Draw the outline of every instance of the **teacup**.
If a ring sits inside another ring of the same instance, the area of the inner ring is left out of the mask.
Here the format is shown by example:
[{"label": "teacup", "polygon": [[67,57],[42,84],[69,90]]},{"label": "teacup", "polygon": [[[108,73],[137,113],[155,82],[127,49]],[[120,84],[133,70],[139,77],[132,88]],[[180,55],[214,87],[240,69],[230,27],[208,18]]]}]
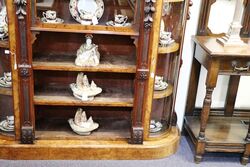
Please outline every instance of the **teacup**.
[{"label": "teacup", "polygon": [[55,21],[57,17],[57,15],[56,11],[51,10],[47,10],[47,11],[42,13],[43,17],[46,19],[50,21]]},{"label": "teacup", "polygon": [[160,31],[160,38],[164,40],[169,39],[170,39],[172,34],[171,33],[171,32],[162,31],[161,33]]},{"label": "teacup", "polygon": [[123,25],[127,22],[128,18],[127,16],[120,14],[116,15],[115,16],[115,21],[114,19],[115,25]]},{"label": "teacup", "polygon": [[4,75],[4,77],[6,81],[11,82],[12,78],[11,76],[11,72],[5,72]]},{"label": "teacup", "polygon": [[7,117],[7,121],[8,125],[11,125],[9,126],[14,125],[14,116],[7,116],[6,119]]}]

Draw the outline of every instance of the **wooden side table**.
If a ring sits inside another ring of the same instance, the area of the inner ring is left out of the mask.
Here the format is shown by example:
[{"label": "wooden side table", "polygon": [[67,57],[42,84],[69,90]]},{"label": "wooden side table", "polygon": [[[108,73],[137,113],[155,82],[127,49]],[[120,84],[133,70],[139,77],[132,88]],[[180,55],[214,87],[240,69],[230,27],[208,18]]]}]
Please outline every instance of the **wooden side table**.
[{"label": "wooden side table", "polygon": [[[250,146],[247,141],[250,139],[250,134],[246,125],[242,124],[243,121],[248,119],[250,115],[245,115],[242,117],[232,117],[234,112],[234,105],[241,75],[250,75],[250,46],[247,48],[239,48],[235,47],[225,48],[217,42],[215,37],[205,36],[195,36],[193,39],[195,43],[195,51],[190,80],[189,93],[186,108],[186,114],[184,126],[187,132],[195,146],[195,160],[197,163],[201,161],[202,155],[206,152],[232,152],[243,153],[242,163],[247,164],[250,151]],[[230,75],[230,80],[227,97],[225,105],[224,114],[219,117],[209,117],[211,107],[213,90],[216,87],[218,75]],[[206,84],[206,93],[200,115],[195,115],[195,103],[201,65],[207,69]],[[250,42],[250,39],[243,39],[247,42]],[[196,53],[198,49],[200,53]]]}]

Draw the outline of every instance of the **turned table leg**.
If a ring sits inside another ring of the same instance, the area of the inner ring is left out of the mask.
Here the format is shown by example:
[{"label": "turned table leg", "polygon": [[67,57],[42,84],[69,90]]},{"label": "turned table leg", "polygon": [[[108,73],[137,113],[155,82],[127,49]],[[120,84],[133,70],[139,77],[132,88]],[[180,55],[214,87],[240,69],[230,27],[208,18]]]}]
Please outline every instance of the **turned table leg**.
[{"label": "turned table leg", "polygon": [[249,124],[248,131],[247,135],[245,139],[246,142],[245,151],[243,154],[241,161],[242,166],[243,165],[247,165],[249,160],[250,150],[250,122]]},{"label": "turned table leg", "polygon": [[213,91],[216,86],[219,70],[219,62],[217,61],[212,61],[212,59],[207,69],[208,73],[207,72],[206,85],[206,94],[203,103],[203,107],[201,113],[200,125],[200,129],[198,137],[198,140],[196,148],[195,162],[198,163],[200,162],[205,151],[206,140],[205,139],[205,132],[209,116],[212,100],[212,95]]}]

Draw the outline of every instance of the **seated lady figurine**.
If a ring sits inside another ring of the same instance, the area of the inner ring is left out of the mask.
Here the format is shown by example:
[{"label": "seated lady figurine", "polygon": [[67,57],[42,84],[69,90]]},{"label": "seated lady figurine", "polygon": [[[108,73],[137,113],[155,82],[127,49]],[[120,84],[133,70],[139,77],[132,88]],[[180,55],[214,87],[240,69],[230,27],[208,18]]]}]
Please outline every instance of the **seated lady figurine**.
[{"label": "seated lady figurine", "polygon": [[78,66],[95,66],[99,65],[100,59],[100,54],[98,50],[98,46],[92,43],[92,40],[93,36],[91,35],[86,35],[86,43],[82,45],[81,46],[78,50],[77,53],[77,58],[75,60],[75,64]]}]

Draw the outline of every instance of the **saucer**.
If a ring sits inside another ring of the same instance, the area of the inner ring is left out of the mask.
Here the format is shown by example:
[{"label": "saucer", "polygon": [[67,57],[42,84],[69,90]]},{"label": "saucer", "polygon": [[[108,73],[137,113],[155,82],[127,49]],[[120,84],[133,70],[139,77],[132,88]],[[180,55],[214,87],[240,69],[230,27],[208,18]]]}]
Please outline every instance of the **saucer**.
[{"label": "saucer", "polygon": [[7,38],[8,37],[8,33],[3,33],[5,34],[0,34],[0,40],[3,40]]},{"label": "saucer", "polygon": [[7,120],[2,120],[4,121],[0,122],[0,129],[3,131],[10,132],[14,131],[14,124],[13,126],[9,126]]},{"label": "saucer", "polygon": [[43,17],[42,19],[41,17],[41,21],[44,23],[48,23],[57,24],[65,22],[64,21],[64,20],[60,18],[56,18],[55,20],[49,20]]},{"label": "saucer", "polygon": [[157,123],[155,120],[151,120],[150,125],[150,132],[153,133],[159,132],[162,128],[163,127],[161,122],[157,121]]},{"label": "saucer", "polygon": [[107,27],[108,26],[121,27],[127,27],[131,26],[131,23],[130,23],[116,24],[115,22],[111,20],[111,21],[106,22]]}]

